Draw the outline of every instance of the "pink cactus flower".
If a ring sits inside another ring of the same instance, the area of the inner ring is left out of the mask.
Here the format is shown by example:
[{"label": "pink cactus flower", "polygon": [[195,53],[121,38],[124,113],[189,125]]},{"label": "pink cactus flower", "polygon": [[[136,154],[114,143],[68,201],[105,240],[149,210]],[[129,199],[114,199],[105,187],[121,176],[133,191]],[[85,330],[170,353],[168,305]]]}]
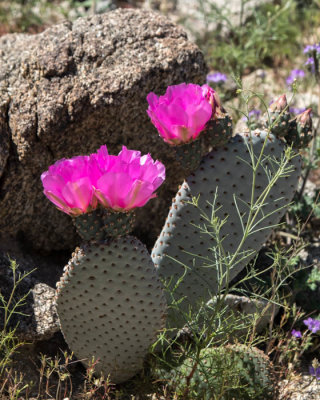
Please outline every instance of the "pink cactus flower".
[{"label": "pink cactus flower", "polygon": [[139,151],[129,150],[124,146],[118,156],[109,155],[105,144],[95,153],[88,156],[81,156],[59,160],[40,176],[44,187],[44,194],[62,211],[72,216],[76,216],[94,210],[100,202],[104,207],[118,211],[126,211],[145,205],[149,199],[156,197],[155,191],[163,182],[165,178],[165,167],[161,162],[153,160],[149,154],[142,156]]},{"label": "pink cactus flower", "polygon": [[102,146],[96,153],[91,155],[92,169],[92,180],[95,191],[95,196],[100,203],[106,208],[110,208],[116,211],[128,211],[134,208],[143,206],[152,198],[156,197],[155,191],[163,182],[165,178],[165,167],[161,162],[153,160],[149,154],[142,156],[140,151],[128,150],[124,145],[118,156],[109,155],[106,146]]},{"label": "pink cactus flower", "polygon": [[200,86],[195,84],[189,84],[184,83],[177,85],[168,87],[166,91],[165,95],[159,97],[152,92],[148,94],[147,99],[149,106],[147,112],[152,122],[158,130],[160,135],[167,144],[174,145],[180,145],[195,140],[204,129],[207,123],[210,119],[214,111],[214,90],[207,85]]},{"label": "pink cactus flower", "polygon": [[72,216],[76,216],[90,211],[96,208],[97,204],[97,200],[93,195],[94,191],[90,179],[90,156],[78,156],[70,159],[62,159],[50,166],[48,171],[42,173],[41,178],[44,189],[44,194],[62,211]]}]

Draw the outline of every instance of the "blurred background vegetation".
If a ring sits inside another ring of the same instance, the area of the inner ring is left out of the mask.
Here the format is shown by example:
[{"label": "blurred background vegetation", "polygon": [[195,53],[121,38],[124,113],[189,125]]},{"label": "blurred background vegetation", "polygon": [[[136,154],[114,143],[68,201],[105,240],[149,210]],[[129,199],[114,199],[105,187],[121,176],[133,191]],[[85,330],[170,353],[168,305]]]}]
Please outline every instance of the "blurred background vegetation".
[{"label": "blurred background vegetation", "polygon": [[320,0],[277,0],[262,2],[260,6],[252,8],[251,14],[245,13],[252,0],[237,0],[241,6],[240,18],[236,23],[232,17],[229,7],[220,7],[216,1],[210,0],[194,0],[197,10],[197,18],[201,20],[201,30],[191,17],[185,14],[178,8],[184,3],[180,0],[129,0],[125,1],[113,0],[0,0],[0,35],[12,32],[20,32],[37,33],[49,26],[65,19],[72,20],[85,15],[110,11],[118,7],[139,7],[152,8],[174,16],[174,20],[184,25],[197,43],[204,52],[210,68],[220,70],[230,74],[242,75],[258,68],[269,67],[276,67],[294,59],[304,45],[303,41],[312,36],[320,24]]}]

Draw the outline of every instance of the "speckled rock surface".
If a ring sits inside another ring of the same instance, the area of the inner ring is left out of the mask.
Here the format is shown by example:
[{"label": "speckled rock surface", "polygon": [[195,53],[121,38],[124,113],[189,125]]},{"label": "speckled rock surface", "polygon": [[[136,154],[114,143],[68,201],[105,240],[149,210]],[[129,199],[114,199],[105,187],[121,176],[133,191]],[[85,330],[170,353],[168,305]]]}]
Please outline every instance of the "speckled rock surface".
[{"label": "speckled rock surface", "polygon": [[0,37],[0,232],[1,236],[16,235],[32,247],[40,248],[46,251],[73,248],[79,241],[72,224],[71,218],[55,209],[42,193],[40,174],[58,159],[93,152],[103,144],[107,144],[110,153],[118,153],[123,145],[150,154],[167,165],[167,180],[158,197],[137,213],[136,234],[143,241],[151,246],[162,226],[171,198],[184,175],[176,164],[173,150],[163,143],[148,118],[146,96],[151,91],[162,95],[168,85],[184,82],[204,83],[206,68],[202,54],[198,48],[188,40],[184,31],[162,16],[148,11],[119,9],[102,15],[79,19],[73,23],[67,22],[52,27],[37,35],[13,34]]},{"label": "speckled rock surface", "polygon": [[[37,260],[30,256],[19,257],[7,256],[8,253],[0,251],[0,288],[1,294],[7,303],[10,297],[14,290],[14,294],[9,309],[13,308],[14,304],[24,298],[24,301],[15,309],[16,313],[13,313],[10,317],[7,329],[11,329],[16,328],[16,336],[22,341],[32,342],[50,339],[54,334],[60,330],[57,312],[55,302],[55,289],[51,282],[47,284],[54,276],[49,279],[50,271],[48,274],[47,283],[42,283],[38,281],[43,278],[41,275],[41,269],[49,271],[55,269],[54,263],[39,259]],[[16,270],[15,274],[16,288],[14,289],[14,274],[10,264],[10,260],[16,260]],[[3,329],[4,323],[4,312],[0,312],[0,329]],[[52,275],[58,274],[58,266]]]},{"label": "speckled rock surface", "polygon": [[55,289],[54,289],[47,285],[42,283],[37,283],[34,287],[31,292],[33,299],[33,306],[35,323],[35,331],[38,336],[45,338],[52,336],[56,332],[60,330],[59,321],[56,308],[55,297]]},{"label": "speckled rock surface", "polygon": [[320,396],[320,385],[318,380],[308,375],[303,375],[301,376],[297,376],[289,382],[286,380],[280,382],[280,395],[279,400],[319,400]]}]

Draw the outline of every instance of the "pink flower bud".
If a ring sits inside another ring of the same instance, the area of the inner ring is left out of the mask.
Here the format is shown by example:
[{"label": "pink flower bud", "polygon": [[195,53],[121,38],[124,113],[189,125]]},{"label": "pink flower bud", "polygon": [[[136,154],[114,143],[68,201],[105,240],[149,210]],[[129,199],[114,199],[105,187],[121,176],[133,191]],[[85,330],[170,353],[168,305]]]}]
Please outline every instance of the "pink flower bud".
[{"label": "pink flower bud", "polygon": [[277,112],[281,113],[283,111],[287,108],[287,99],[285,94],[283,94],[275,101],[270,105],[269,110],[272,112]]},{"label": "pink flower bud", "polygon": [[177,85],[168,87],[164,96],[157,97],[154,93],[149,93],[147,99],[149,106],[147,112],[152,122],[158,130],[160,135],[168,144],[175,145],[179,145],[187,143],[196,139],[204,128],[215,110],[215,103],[214,90],[207,85],[200,86],[195,84],[189,84],[184,83]]},{"label": "pink flower bud", "polygon": [[296,118],[297,124],[299,124],[303,127],[308,127],[310,130],[312,127],[312,117],[311,119],[312,108],[310,108],[299,114]]}]

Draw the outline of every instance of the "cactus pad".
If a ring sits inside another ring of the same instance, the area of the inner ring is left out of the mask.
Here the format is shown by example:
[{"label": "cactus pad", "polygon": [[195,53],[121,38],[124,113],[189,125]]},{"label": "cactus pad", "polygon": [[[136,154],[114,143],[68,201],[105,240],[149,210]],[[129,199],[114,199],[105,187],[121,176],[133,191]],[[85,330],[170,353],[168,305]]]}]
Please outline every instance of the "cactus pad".
[{"label": "cactus pad", "polygon": [[104,225],[102,219],[101,212],[100,208],[91,212],[83,214],[73,218],[73,223],[76,228],[78,235],[84,240],[102,240],[106,237],[103,229]]},{"label": "cactus pad", "polygon": [[294,147],[299,149],[302,148],[306,148],[313,137],[312,130],[312,120],[310,115],[313,109],[309,108],[292,120],[290,122],[290,128],[286,137],[287,142]]},{"label": "cactus pad", "polygon": [[185,145],[174,146],[176,153],[176,158],[179,163],[184,170],[189,173],[197,169],[200,163],[201,159],[201,140],[196,140],[189,143],[183,144]]},{"label": "cactus pad", "polygon": [[277,393],[276,375],[272,364],[269,359],[263,352],[256,348],[243,345],[229,345],[225,347],[209,348],[201,350],[198,360],[192,358],[188,358],[177,368],[170,372],[170,375],[165,371],[158,372],[161,378],[167,380],[170,386],[184,399],[193,399],[210,400],[214,398],[228,399],[247,400],[251,399],[258,400],[268,400],[274,399]]},{"label": "cactus pad", "polygon": [[95,240],[97,241],[105,239],[109,237],[120,237],[128,234],[133,230],[134,217],[134,213],[117,212],[102,208],[99,208],[89,213],[83,214],[73,218],[73,222],[76,228],[78,233],[82,239],[87,241],[91,240]]},{"label": "cactus pad", "polygon": [[165,324],[166,304],[161,284],[157,276],[151,258],[144,245],[133,237],[126,237],[99,243],[84,244],[73,253],[73,257],[65,268],[65,272],[57,285],[57,307],[62,331],[66,341],[77,357],[87,365],[93,357],[100,360],[96,367],[96,372],[102,371],[106,377],[110,375],[111,382],[117,383],[127,380],[136,374],[141,368],[149,347],[155,340],[158,332]]},{"label": "cactus pad", "polygon": [[274,134],[278,137],[283,137],[287,134],[289,127],[290,114],[288,111],[284,111],[280,113],[278,112],[274,112],[270,113],[270,121],[268,125],[272,126],[271,132]]},{"label": "cactus pad", "polygon": [[263,119],[266,127],[271,128],[271,132],[277,137],[282,137],[286,136],[289,128],[290,115],[287,102],[286,95],[282,95],[275,101],[269,106],[269,116],[265,115]]},{"label": "cactus pad", "polygon": [[[251,199],[252,173],[251,161],[248,144],[251,140],[253,153],[258,157],[265,142],[262,165],[257,172],[254,196],[255,200],[259,197],[269,182],[264,167],[271,171],[276,168],[270,160],[274,158],[278,160],[283,156],[285,145],[278,139],[264,131],[255,131],[251,137],[247,134],[234,136],[226,146],[214,150],[204,158],[198,170],[183,183],[174,199],[162,231],[152,251],[152,257],[160,277],[169,284],[169,290],[173,289],[179,279],[186,273],[173,295],[176,300],[184,298],[179,307],[183,311],[187,312],[190,306],[195,307],[199,301],[206,301],[218,292],[219,278],[219,269],[212,249],[216,246],[215,238],[205,233],[201,233],[196,226],[203,226],[204,221],[198,208],[189,203],[192,197],[200,195],[198,205],[210,217],[212,208],[208,203],[212,204],[216,191],[217,195],[216,207],[220,207],[216,215],[221,219],[227,219],[220,232],[226,254],[233,254],[242,239],[242,228],[234,197],[236,198],[239,211],[243,216],[243,222],[245,226]],[[300,156],[291,159],[295,171],[276,182],[268,195],[265,207],[259,218],[264,218],[256,226],[257,232],[249,236],[242,247],[242,251],[253,251],[250,256],[239,255],[228,274],[229,281],[238,274],[261,247],[271,232],[272,226],[279,222],[285,211],[282,207],[286,206],[291,200],[296,189],[301,167]],[[185,322],[180,313],[171,308],[168,314],[169,327],[182,327]],[[171,303],[171,298],[168,293],[167,302]]]},{"label": "cactus pad", "polygon": [[223,114],[224,115],[218,118],[209,120],[206,126],[206,131],[204,135],[204,139],[206,144],[211,147],[214,148],[226,145],[232,135],[232,121],[229,115]]}]

